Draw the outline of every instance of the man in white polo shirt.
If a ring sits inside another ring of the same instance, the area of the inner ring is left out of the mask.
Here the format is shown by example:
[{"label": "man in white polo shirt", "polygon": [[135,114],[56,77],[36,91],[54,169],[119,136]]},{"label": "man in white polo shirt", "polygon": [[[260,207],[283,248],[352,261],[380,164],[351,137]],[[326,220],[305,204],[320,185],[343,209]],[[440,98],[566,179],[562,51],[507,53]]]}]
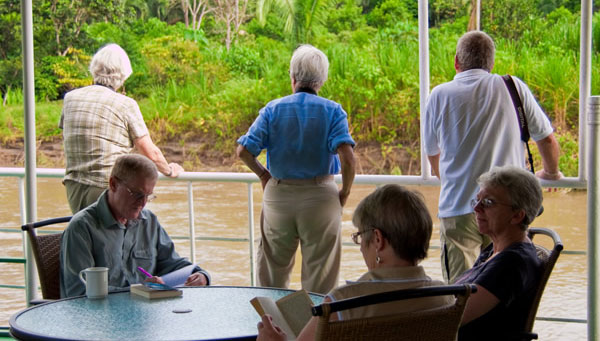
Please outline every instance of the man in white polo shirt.
[{"label": "man in white polo shirt", "polygon": [[[494,63],[495,48],[493,40],[485,33],[480,31],[471,31],[462,36],[458,41],[455,58],[455,68],[457,72],[453,80],[435,87],[428,99],[424,123],[424,145],[433,171],[441,180],[439,208],[442,268],[444,279],[451,284],[459,274],[472,267],[482,248],[491,242],[488,237],[480,234],[470,201],[474,198],[478,189],[475,179],[494,166],[511,165],[525,167],[524,145],[520,137],[520,129],[513,103],[501,75],[491,73]],[[543,169],[535,173],[540,179],[555,180],[562,177],[558,167],[559,146],[553,134],[551,123],[538,104],[530,90],[521,80],[513,77],[522,102],[531,137],[536,143],[542,159]]]}]

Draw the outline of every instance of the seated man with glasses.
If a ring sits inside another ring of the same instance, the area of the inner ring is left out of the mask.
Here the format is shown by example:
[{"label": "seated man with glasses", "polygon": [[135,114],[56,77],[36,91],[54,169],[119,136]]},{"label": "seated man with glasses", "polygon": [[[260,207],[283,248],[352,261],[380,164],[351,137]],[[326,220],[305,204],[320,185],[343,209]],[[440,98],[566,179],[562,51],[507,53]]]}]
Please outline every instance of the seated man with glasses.
[{"label": "seated man with glasses", "polygon": [[[192,264],[187,260],[179,256],[175,250],[174,244],[153,213],[143,207],[156,197],[153,193],[158,177],[157,168],[151,160],[142,155],[130,154],[118,158],[111,172],[109,186],[96,202],[74,215],[62,237],[60,256],[60,281],[61,297],[69,297],[85,294],[85,287],[78,277],[80,271],[89,267],[107,267],[109,291],[119,290],[144,281],[148,278],[136,268],[141,267],[155,276],[148,280],[161,283],[160,276]],[[195,286],[209,285],[210,281],[209,273],[196,266],[184,285]]]},{"label": "seated man with glasses", "polygon": [[[420,193],[410,190],[398,185],[386,185],[376,190],[361,201],[355,211],[352,220],[358,231],[352,234],[353,241],[359,245],[368,271],[356,281],[348,281],[346,285],[335,288],[325,297],[324,302],[330,302],[375,293],[428,286],[443,285],[443,282],[433,280],[427,276],[423,267],[418,265],[427,255],[432,232],[432,220]],[[454,303],[454,297],[444,296],[436,296],[390,302],[345,310],[331,316],[331,320],[347,320],[424,310]],[[259,334],[257,340],[285,340],[286,336],[272,321],[270,315],[264,315],[258,325]],[[297,340],[314,340],[318,317],[313,317],[303,329]]]}]

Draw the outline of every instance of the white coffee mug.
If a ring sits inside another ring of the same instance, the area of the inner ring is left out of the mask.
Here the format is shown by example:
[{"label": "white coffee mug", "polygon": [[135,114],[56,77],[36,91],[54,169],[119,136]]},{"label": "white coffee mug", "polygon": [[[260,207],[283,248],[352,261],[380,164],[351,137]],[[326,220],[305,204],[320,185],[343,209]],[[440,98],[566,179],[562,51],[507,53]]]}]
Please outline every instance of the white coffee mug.
[{"label": "white coffee mug", "polygon": [[[79,277],[81,281],[85,284],[86,288],[86,296],[91,299],[96,299],[105,298],[108,293],[108,267],[90,267],[79,272]],[[85,275],[85,280],[84,277],[84,273]]]}]

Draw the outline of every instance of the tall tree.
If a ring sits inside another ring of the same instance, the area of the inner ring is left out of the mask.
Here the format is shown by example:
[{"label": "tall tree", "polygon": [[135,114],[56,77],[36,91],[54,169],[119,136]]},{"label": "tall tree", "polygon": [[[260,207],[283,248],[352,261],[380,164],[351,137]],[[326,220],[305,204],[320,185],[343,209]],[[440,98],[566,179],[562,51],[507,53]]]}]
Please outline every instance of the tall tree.
[{"label": "tall tree", "polygon": [[328,11],[335,7],[336,1],[328,0],[258,0],[257,4],[256,13],[259,23],[264,25],[268,12],[273,10],[280,14],[285,20],[284,31],[291,35],[293,45],[300,43],[310,43],[315,34],[318,25],[323,25],[327,18]]},{"label": "tall tree", "polygon": [[229,50],[239,31],[241,25],[248,17],[247,12],[248,0],[214,0],[214,15],[216,20],[225,24],[226,34],[226,48]]},{"label": "tall tree", "polygon": [[117,23],[124,17],[126,0],[104,0],[96,1],[74,0],[46,0],[42,2],[42,13],[47,15],[47,19],[51,21],[53,27],[56,52],[58,55],[63,56],[76,44],[81,37],[82,30],[85,25],[92,22],[103,21]]},{"label": "tall tree", "polygon": [[189,17],[191,16],[192,22],[191,28],[195,30],[200,30],[203,18],[207,14],[215,10],[215,7],[212,7],[208,0],[181,0],[181,6],[183,13],[186,28],[190,27],[189,21]]}]

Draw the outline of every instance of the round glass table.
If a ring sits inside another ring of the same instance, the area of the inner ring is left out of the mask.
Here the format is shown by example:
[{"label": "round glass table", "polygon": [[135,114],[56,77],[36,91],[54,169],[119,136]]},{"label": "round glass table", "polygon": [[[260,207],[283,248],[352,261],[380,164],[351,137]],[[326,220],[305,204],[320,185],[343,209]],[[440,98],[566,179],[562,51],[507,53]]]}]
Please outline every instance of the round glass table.
[{"label": "round glass table", "polygon": [[[116,339],[123,340],[203,340],[226,339],[255,339],[257,332],[257,323],[261,320],[249,301],[256,296],[266,296],[276,300],[293,292],[293,290],[253,287],[184,287],[182,297],[154,299],[150,300],[131,294],[127,291],[109,294],[107,298],[98,300],[88,299],[84,296],[59,300],[31,307],[13,315],[10,320],[10,334],[16,338],[23,340],[106,340]],[[309,294],[314,304],[321,304],[323,295]]]}]

